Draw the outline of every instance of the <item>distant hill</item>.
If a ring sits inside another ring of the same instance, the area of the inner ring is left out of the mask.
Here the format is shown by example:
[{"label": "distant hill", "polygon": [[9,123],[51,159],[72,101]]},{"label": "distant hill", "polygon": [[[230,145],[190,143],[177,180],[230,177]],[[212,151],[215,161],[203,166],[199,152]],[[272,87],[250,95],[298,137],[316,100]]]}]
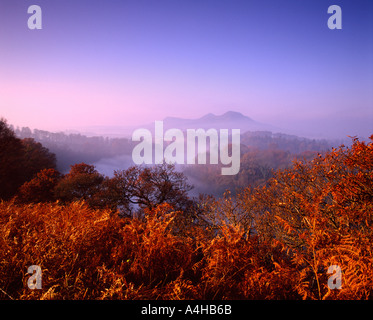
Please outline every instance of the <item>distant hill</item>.
[{"label": "distant hill", "polygon": [[[197,129],[201,128],[206,130],[211,128],[216,129],[241,129],[241,134],[250,131],[260,131],[285,132],[281,129],[271,125],[258,122],[249,117],[244,115],[241,113],[233,111],[229,111],[221,115],[216,115],[212,113],[209,113],[199,118],[193,119],[174,117],[167,117],[163,119],[164,130],[173,129],[179,129],[183,131],[187,129]],[[133,131],[137,129],[144,128],[154,132],[154,122],[153,122],[135,126],[91,126],[82,128],[79,132],[86,136],[101,136],[113,138],[116,137],[130,137]],[[158,121],[162,119],[154,119]]]},{"label": "distant hill", "polygon": [[278,131],[279,129],[274,127],[270,125],[264,124],[257,122],[241,113],[232,111],[229,111],[221,115],[217,115],[210,113],[206,115],[196,119],[188,119],[173,117],[168,117],[163,120],[165,130],[175,128],[183,130],[190,129],[196,129],[200,128],[206,130],[211,128],[218,129],[240,129],[242,133],[249,131]]}]

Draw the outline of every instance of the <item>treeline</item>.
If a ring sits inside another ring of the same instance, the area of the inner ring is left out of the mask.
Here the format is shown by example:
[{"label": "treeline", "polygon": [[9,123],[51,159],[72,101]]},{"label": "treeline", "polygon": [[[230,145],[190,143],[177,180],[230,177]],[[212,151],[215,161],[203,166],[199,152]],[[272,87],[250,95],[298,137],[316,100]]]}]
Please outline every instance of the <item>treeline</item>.
[{"label": "treeline", "polygon": [[77,201],[84,201],[93,209],[109,209],[123,217],[143,217],[145,210],[151,210],[161,204],[166,203],[172,205],[174,209],[181,210],[186,213],[192,210],[194,202],[188,196],[188,192],[193,188],[187,182],[186,178],[183,174],[176,171],[174,166],[165,164],[153,167],[142,167],[134,166],[127,169],[115,172],[112,178],[107,177],[99,173],[93,165],[82,163],[71,166],[69,173],[63,175],[54,169],[43,169],[32,179],[23,184],[13,198],[14,203],[33,204],[43,202],[53,202],[57,201],[62,204],[71,203]]},{"label": "treeline", "polygon": [[163,203],[169,203],[177,209],[187,212],[192,205],[192,201],[188,197],[188,192],[193,188],[187,183],[185,175],[176,171],[174,166],[165,164],[157,167],[142,167],[134,166],[124,170],[115,171],[112,179],[99,173],[93,165],[82,163],[71,165],[68,174],[61,174],[56,168],[56,157],[39,143],[30,138],[21,139],[16,137],[14,132],[5,120],[0,120],[0,200],[11,200],[17,203],[33,204],[44,202],[53,202],[58,201],[63,204],[84,200],[92,209],[110,209],[114,212],[119,212],[120,216],[138,217],[143,215],[145,209],[150,210]]},{"label": "treeline", "polygon": [[304,138],[293,135],[291,135],[280,133],[274,133],[267,131],[257,131],[255,132],[246,132],[241,135],[241,143],[248,146],[262,150],[270,149],[275,150],[281,150],[289,152],[292,154],[299,154],[310,151],[313,152],[321,152],[329,150],[334,145],[338,145],[342,144],[342,141],[338,142],[336,141],[320,140]]},{"label": "treeline", "polygon": [[133,148],[133,144],[131,140],[126,138],[111,138],[99,136],[90,137],[80,134],[73,133],[71,134],[66,134],[62,132],[55,133],[47,131],[35,129],[33,130],[27,127],[17,128],[9,127],[15,132],[16,136],[22,139],[27,138],[31,138],[41,143],[53,153],[56,155],[57,161],[57,167],[59,171],[64,172],[68,171],[71,165],[83,162],[91,164],[98,161],[103,158],[108,158],[126,154],[131,154]]},{"label": "treeline", "polygon": [[9,127],[4,119],[0,119],[0,199],[8,200],[15,195],[22,184],[32,179],[37,173],[43,169],[56,169],[56,156],[52,153],[38,142],[31,138],[27,138],[21,139],[17,138],[13,130]]},{"label": "treeline", "polygon": [[[248,186],[254,187],[266,184],[273,175],[273,171],[289,167],[294,159],[311,159],[316,155],[331,149],[332,143],[325,140],[313,140],[290,135],[263,131],[242,133],[241,138],[241,169],[238,175],[232,176],[222,176],[218,165],[196,165],[182,166],[178,169],[182,170],[195,187],[193,194],[205,193],[220,197],[228,188],[234,194]],[[68,172],[71,165],[82,163],[93,164],[104,158],[112,158],[122,155],[131,156],[132,151],[135,144],[129,139],[125,138],[89,137],[79,134],[54,133],[37,129],[33,130],[26,128],[11,128],[20,139],[31,138],[39,142],[55,154],[57,159],[56,168],[61,172]],[[128,163],[118,163],[118,167],[128,168]]]},{"label": "treeline", "polygon": [[[298,160],[289,168],[276,171],[265,186],[246,188],[234,196],[227,191],[222,199],[204,195],[196,199],[189,199],[187,192],[190,188],[184,175],[176,171],[174,166],[160,165],[150,168],[133,167],[116,173],[112,179],[103,178],[91,165],[81,164],[73,166],[68,174],[63,176],[48,175],[55,169],[45,169],[21,187],[14,199],[0,203],[0,299],[372,299],[373,292],[373,134],[368,143],[354,139],[351,147],[342,146],[308,160]],[[28,277],[27,268],[31,265],[39,265],[42,271],[42,290],[30,290],[27,286]],[[338,266],[342,272],[342,287],[330,280],[329,266]]]}]

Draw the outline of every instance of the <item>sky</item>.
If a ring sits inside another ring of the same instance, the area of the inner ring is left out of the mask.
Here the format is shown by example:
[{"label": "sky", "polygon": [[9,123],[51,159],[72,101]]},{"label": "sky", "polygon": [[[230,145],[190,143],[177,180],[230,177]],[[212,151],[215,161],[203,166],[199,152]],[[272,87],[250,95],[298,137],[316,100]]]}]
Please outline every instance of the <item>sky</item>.
[{"label": "sky", "polygon": [[[365,0],[172,0],[0,0],[0,116],[6,118],[10,124],[53,131],[94,126],[130,126],[144,124],[170,116],[188,118],[198,118],[208,113],[221,114],[230,110],[240,112],[260,122],[274,125],[306,136],[335,137],[373,134],[373,1]],[[327,12],[329,5],[339,5],[342,10],[342,30],[330,30],[326,24],[330,16]],[[42,8],[42,30],[28,29],[28,7],[34,4]]]}]

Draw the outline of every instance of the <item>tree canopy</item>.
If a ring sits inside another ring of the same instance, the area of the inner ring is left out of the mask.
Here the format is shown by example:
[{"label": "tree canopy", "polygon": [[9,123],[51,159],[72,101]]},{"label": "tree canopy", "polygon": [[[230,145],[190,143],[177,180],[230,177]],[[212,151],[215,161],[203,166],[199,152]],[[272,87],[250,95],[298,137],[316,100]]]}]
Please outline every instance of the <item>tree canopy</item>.
[{"label": "tree canopy", "polygon": [[14,132],[7,123],[5,119],[0,119],[0,199],[8,199],[14,196],[23,183],[33,178],[40,170],[52,168],[55,169],[56,165],[56,160],[55,155],[51,153],[39,143],[37,143],[32,139],[26,139],[22,140],[16,137]]}]

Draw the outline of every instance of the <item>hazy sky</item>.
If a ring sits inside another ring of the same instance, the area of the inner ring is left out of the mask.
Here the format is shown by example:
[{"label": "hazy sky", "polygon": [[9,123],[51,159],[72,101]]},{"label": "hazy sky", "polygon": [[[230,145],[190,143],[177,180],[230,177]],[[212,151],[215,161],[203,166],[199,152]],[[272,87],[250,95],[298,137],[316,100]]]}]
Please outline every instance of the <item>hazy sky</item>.
[{"label": "hazy sky", "polygon": [[[373,0],[269,0],[105,0],[0,0],[0,115],[15,125],[52,130],[98,125],[126,125],[141,124],[171,116],[195,118],[210,112],[220,114],[230,110],[238,111],[258,121],[319,134],[338,135],[373,134]],[[43,30],[29,30],[27,8],[34,3],[42,8]],[[331,30],[327,28],[328,7],[334,4],[342,7],[342,30]]]}]

